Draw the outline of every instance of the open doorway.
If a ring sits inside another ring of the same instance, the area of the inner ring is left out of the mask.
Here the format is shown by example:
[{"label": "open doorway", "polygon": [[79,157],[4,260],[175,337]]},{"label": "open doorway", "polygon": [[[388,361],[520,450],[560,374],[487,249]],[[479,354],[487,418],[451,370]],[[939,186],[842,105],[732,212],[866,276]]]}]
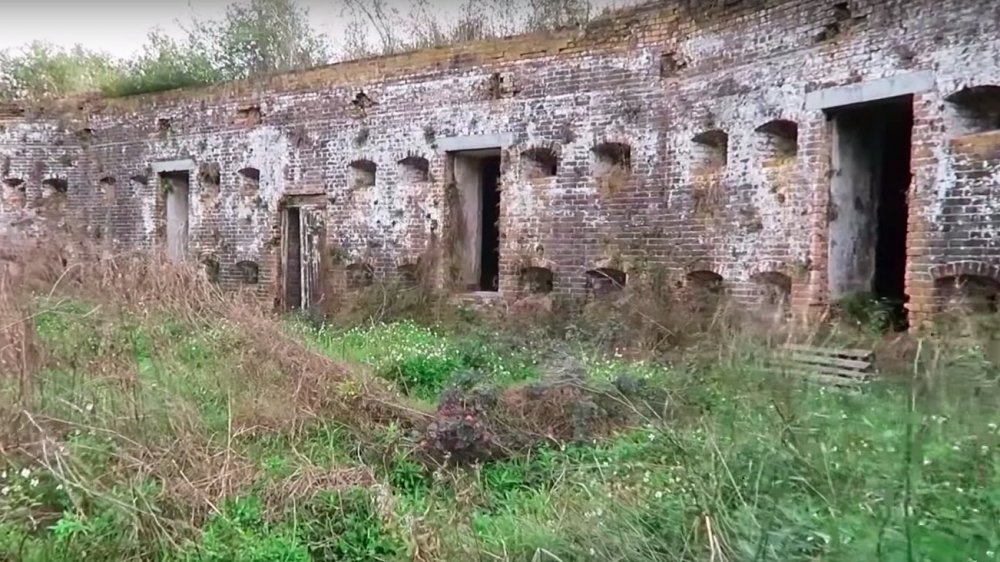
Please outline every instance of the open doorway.
[{"label": "open doorway", "polygon": [[160,173],[159,177],[162,191],[165,195],[166,246],[169,259],[176,262],[184,261],[187,253],[189,232],[189,171],[171,171]]},{"label": "open doorway", "polygon": [[890,314],[892,325],[900,330],[906,327],[905,290],[908,196],[911,179],[911,149],[913,120],[912,95],[831,109],[827,112],[833,123],[832,179],[830,188],[829,229],[829,277],[831,298],[837,299],[850,295],[870,295],[879,307]]},{"label": "open doorway", "polygon": [[495,292],[499,290],[500,257],[500,187],[501,165],[500,148],[457,152],[452,154],[455,185],[458,192],[457,212],[458,218],[455,252],[458,265],[461,286],[466,290],[474,291]]},{"label": "open doorway", "polygon": [[283,267],[284,279],[285,305],[288,310],[300,310],[302,306],[302,275],[301,266],[302,262],[301,245],[301,215],[298,207],[288,207],[285,212],[284,253]]},{"label": "open doorway", "polygon": [[310,311],[320,304],[323,294],[321,274],[322,250],[325,233],[323,217],[324,207],[316,202],[321,198],[310,196],[297,196],[284,202],[282,208],[282,244],[281,265],[282,293],[285,310],[292,311],[299,310]]}]

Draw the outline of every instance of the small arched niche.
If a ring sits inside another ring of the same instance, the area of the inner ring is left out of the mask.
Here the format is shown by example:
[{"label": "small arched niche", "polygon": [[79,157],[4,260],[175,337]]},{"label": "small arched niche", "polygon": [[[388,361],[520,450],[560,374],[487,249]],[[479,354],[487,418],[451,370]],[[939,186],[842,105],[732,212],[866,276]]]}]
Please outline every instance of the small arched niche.
[{"label": "small arched niche", "polygon": [[602,142],[592,147],[593,161],[593,175],[602,191],[613,193],[622,187],[631,171],[632,152],[630,145],[619,142]]},{"label": "small arched niche", "polygon": [[719,305],[724,292],[724,278],[719,274],[709,270],[694,270],[685,275],[685,289],[689,296],[691,305],[695,312],[704,313],[714,313]]},{"label": "small arched niche", "polygon": [[116,200],[117,181],[115,177],[108,175],[101,177],[98,183],[98,191],[105,201],[110,202]]},{"label": "small arched niche", "polygon": [[798,124],[789,120],[778,119],[767,122],[756,129],[756,147],[762,161],[769,163],[782,163],[791,161],[797,156],[798,148]]},{"label": "small arched niche", "polygon": [[726,166],[728,159],[728,149],[729,137],[727,133],[720,129],[712,129],[695,134],[692,138],[692,150],[693,166],[696,172],[710,172],[720,170]]},{"label": "small arched niche", "polygon": [[722,291],[724,278],[719,274],[709,270],[695,270],[686,274],[685,278],[689,287],[697,287],[702,288],[710,292],[718,293]]},{"label": "small arched niche", "polygon": [[54,194],[65,195],[68,190],[68,180],[64,178],[48,178],[42,181],[43,196],[48,196]]},{"label": "small arched niche", "polygon": [[369,286],[373,283],[374,277],[374,272],[371,266],[364,263],[356,262],[346,266],[346,280],[347,288],[353,290],[361,289]]},{"label": "small arched niche", "polygon": [[6,178],[2,181],[6,187],[14,189],[20,191],[25,191],[25,183],[23,179],[19,178]]},{"label": "small arched niche", "polygon": [[429,177],[429,162],[426,158],[415,155],[409,155],[398,162],[400,171],[400,175],[404,182],[409,183],[419,183],[428,181]]},{"label": "small arched niche", "polygon": [[585,272],[586,281],[585,287],[589,296],[599,298],[617,294],[624,290],[627,280],[627,276],[624,271],[612,268],[603,267],[589,270]]},{"label": "small arched niche", "polygon": [[777,271],[765,271],[750,277],[754,284],[757,309],[769,314],[772,313],[778,316],[784,316],[790,304],[792,281],[789,276]]},{"label": "small arched niche", "polygon": [[935,280],[935,288],[939,298],[940,305],[942,312],[969,314],[992,314],[998,312],[998,295],[1000,295],[1000,282],[985,276],[961,274],[945,277]]},{"label": "small arched niche", "polygon": [[377,165],[373,161],[365,159],[353,160],[349,165],[353,187],[360,188],[374,186],[376,182]]},{"label": "small arched niche", "polygon": [[255,285],[259,283],[259,266],[256,262],[249,260],[244,260],[236,263],[236,271],[241,283],[249,285]]},{"label": "small arched niche", "polygon": [[206,256],[201,259],[202,268],[209,282],[214,283],[219,283],[221,276],[221,267],[218,259],[214,256]]},{"label": "small arched niche", "polygon": [[975,134],[1000,129],[1000,85],[978,85],[964,88],[946,97],[949,127],[956,136]]},{"label": "small arched niche", "polygon": [[554,275],[551,269],[541,267],[537,267],[531,266],[521,270],[519,278],[519,282],[522,292],[530,294],[544,294],[551,293],[554,287]]},{"label": "small arched niche", "polygon": [[397,275],[401,283],[405,286],[413,287],[419,284],[420,277],[418,265],[414,263],[406,263],[397,267]]},{"label": "small arched niche", "polygon": [[241,191],[244,193],[255,193],[259,190],[260,176],[260,170],[252,167],[247,167],[237,170],[241,180]]},{"label": "small arched niche", "polygon": [[523,151],[520,156],[520,164],[522,176],[528,179],[535,179],[556,176],[558,171],[558,157],[556,153],[553,149],[546,147],[532,147]]}]

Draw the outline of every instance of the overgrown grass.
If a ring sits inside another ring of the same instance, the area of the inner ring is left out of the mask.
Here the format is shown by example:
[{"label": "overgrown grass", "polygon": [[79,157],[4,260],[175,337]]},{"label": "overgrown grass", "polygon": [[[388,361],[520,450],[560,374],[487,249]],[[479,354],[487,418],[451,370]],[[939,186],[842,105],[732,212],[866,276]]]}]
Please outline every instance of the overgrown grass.
[{"label": "overgrown grass", "polygon": [[[499,560],[718,561],[995,560],[1000,549],[1000,477],[995,470],[1000,448],[997,369],[977,348],[952,350],[926,341],[909,372],[896,374],[897,381],[853,396],[770,376],[761,369],[760,350],[748,344],[721,343],[713,359],[636,363],[578,346],[567,347],[590,380],[618,381],[626,373],[664,396],[662,410],[604,440],[552,440],[521,455],[465,467],[433,465],[419,454],[419,437],[401,421],[378,418],[359,426],[367,410],[352,416],[320,398],[368,392],[350,378],[303,398],[293,376],[303,363],[270,362],[269,354],[246,355],[252,341],[229,322],[157,312],[145,317],[111,313],[84,300],[39,302],[33,319],[46,359],[32,386],[37,400],[26,402],[14,378],[0,382],[0,403],[19,414],[25,434],[8,440],[0,476],[0,559],[33,561],[106,560],[265,561],[346,560]],[[553,358],[494,329],[452,331],[403,322],[343,330],[292,325],[291,333],[334,360],[329,366],[360,363],[427,404],[470,369],[502,387],[551,376]]]}]

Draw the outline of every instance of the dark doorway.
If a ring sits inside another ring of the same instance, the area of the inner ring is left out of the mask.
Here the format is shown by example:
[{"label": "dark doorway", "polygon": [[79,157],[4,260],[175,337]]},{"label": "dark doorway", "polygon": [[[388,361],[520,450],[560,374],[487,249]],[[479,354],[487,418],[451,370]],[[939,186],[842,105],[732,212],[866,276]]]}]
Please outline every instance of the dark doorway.
[{"label": "dark doorway", "polygon": [[290,207],[286,209],[284,241],[285,245],[284,260],[285,295],[286,310],[298,310],[302,308],[302,271],[301,228],[300,211],[298,207]]},{"label": "dark doorway", "polygon": [[454,219],[454,243],[452,257],[455,265],[456,285],[465,291],[497,292],[499,288],[500,260],[500,209],[501,151],[498,147],[455,152],[450,154],[456,198],[450,204]]},{"label": "dark doorway", "polygon": [[482,228],[480,276],[480,291],[499,291],[499,251],[500,237],[499,216],[500,194],[499,188],[500,168],[500,157],[489,157],[483,159],[481,164],[482,184]]},{"label": "dark doorway", "polygon": [[881,114],[886,124],[884,140],[884,152],[881,164],[880,194],[878,198],[876,259],[874,290],[876,296],[891,303],[897,316],[901,319],[905,316],[905,286],[908,209],[908,193],[911,180],[911,142],[913,119],[910,98],[902,101],[888,105]]},{"label": "dark doorway", "polygon": [[911,142],[913,122],[912,95],[834,109],[829,112],[834,122],[834,152],[832,160],[834,174],[831,183],[829,276],[833,298],[850,293],[868,293],[878,302],[878,306],[890,313],[892,325],[900,330],[906,327],[905,292],[908,192],[911,181]]}]

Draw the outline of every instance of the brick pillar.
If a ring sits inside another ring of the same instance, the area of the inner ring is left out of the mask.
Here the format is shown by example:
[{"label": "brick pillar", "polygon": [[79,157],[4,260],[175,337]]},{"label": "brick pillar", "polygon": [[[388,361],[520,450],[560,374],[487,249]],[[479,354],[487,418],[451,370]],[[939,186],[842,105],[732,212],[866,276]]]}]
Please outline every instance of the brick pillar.
[{"label": "brick pillar", "polygon": [[934,283],[929,271],[939,257],[933,249],[939,245],[931,216],[931,207],[937,199],[938,174],[944,129],[942,108],[937,92],[914,95],[913,104],[913,125],[911,159],[912,178],[908,198],[907,260],[905,284],[906,294],[910,297],[907,306],[911,331],[927,324],[935,310]]},{"label": "brick pillar", "polygon": [[827,299],[828,229],[827,211],[829,199],[830,173],[830,163],[832,144],[831,126],[822,110],[809,113],[806,119],[799,124],[799,165],[804,196],[799,200],[806,208],[802,220],[809,230],[808,267],[793,276],[792,295],[792,311],[794,316],[801,320],[811,321],[822,311]]}]

